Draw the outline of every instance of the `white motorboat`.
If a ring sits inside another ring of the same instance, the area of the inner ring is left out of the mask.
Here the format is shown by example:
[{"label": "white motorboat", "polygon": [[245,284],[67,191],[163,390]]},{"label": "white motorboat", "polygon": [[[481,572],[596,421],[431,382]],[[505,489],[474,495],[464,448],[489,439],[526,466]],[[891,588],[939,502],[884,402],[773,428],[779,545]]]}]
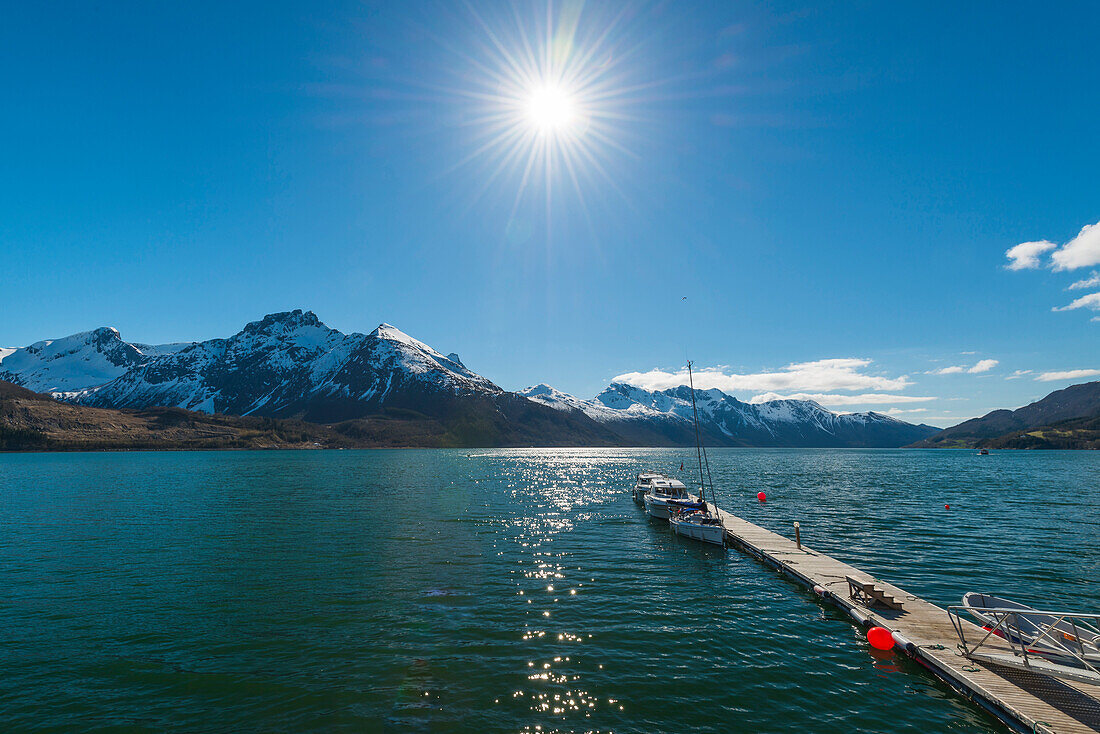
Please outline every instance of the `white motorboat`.
[{"label": "white motorboat", "polygon": [[636,477],[636,483],[632,491],[633,500],[637,503],[642,504],[644,496],[651,490],[655,480],[662,479],[669,479],[666,475],[658,473],[639,473]]},{"label": "white motorboat", "polygon": [[690,494],[684,484],[678,480],[664,477],[652,480],[652,486],[644,495],[643,500],[647,514],[653,517],[667,520],[669,516],[669,503],[677,501],[682,502],[698,502],[698,497]]}]

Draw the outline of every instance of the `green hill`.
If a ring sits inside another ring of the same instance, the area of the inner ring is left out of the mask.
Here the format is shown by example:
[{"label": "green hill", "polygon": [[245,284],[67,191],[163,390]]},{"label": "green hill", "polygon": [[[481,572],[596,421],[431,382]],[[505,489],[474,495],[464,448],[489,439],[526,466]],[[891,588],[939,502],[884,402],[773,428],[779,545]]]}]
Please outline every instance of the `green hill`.
[{"label": "green hill", "polygon": [[977,445],[981,447],[1001,449],[1100,449],[1100,415],[1089,418],[1081,418],[1068,420],[1026,431],[1018,432],[992,439],[984,440]]}]

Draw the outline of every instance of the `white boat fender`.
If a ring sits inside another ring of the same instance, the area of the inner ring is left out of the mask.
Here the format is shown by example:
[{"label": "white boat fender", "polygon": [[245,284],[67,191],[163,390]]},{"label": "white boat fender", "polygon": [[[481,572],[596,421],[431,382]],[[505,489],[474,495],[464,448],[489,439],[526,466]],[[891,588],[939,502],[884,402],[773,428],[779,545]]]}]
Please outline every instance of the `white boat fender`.
[{"label": "white boat fender", "polygon": [[854,608],[850,608],[849,611],[850,616],[859,624],[866,627],[871,625],[871,619],[865,616]]},{"label": "white boat fender", "polygon": [[819,585],[813,585],[813,592],[824,599],[828,599],[830,596],[830,592],[826,589]]},{"label": "white boat fender", "polygon": [[894,630],[891,635],[896,645],[908,654],[915,654],[916,650],[915,644],[899,632]]}]

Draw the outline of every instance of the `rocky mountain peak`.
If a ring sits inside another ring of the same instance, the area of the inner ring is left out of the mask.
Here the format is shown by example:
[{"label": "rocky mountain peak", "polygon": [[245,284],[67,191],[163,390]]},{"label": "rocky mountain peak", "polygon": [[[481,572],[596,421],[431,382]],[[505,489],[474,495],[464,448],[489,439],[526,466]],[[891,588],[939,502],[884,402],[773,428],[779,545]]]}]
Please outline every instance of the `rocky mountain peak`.
[{"label": "rocky mountain peak", "polygon": [[290,311],[273,313],[267,315],[261,320],[248,323],[242,330],[247,333],[262,334],[273,334],[285,333],[305,327],[323,327],[324,325],[312,311],[304,311],[300,308]]},{"label": "rocky mountain peak", "polygon": [[545,383],[540,383],[536,385],[531,386],[519,391],[518,393],[527,397],[566,395]]},{"label": "rocky mountain peak", "polygon": [[369,335],[380,340],[395,342],[421,348],[430,351],[435,351],[425,344],[414,338],[397,328],[387,323],[382,323]]},{"label": "rocky mountain peak", "polygon": [[88,333],[92,340],[100,343],[104,342],[121,341],[120,333],[115,327],[99,327]]}]

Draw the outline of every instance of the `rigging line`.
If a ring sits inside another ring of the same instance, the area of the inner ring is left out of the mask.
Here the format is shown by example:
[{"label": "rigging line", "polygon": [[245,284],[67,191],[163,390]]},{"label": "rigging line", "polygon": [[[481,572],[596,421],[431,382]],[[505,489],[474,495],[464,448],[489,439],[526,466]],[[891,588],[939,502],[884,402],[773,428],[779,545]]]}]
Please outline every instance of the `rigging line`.
[{"label": "rigging line", "polygon": [[705,486],[703,482],[703,466],[700,435],[699,432],[697,411],[693,384],[692,369],[692,361],[688,359],[687,364],[689,375],[689,386],[693,410],[694,427],[696,437],[697,457],[699,462],[699,466],[701,490],[700,500],[705,503]]},{"label": "rigging line", "polygon": [[704,463],[706,468],[708,484],[710,488],[711,501],[716,504],[716,499],[713,482],[711,477],[711,473],[709,467],[709,461],[706,453],[705,446],[701,446]]}]

